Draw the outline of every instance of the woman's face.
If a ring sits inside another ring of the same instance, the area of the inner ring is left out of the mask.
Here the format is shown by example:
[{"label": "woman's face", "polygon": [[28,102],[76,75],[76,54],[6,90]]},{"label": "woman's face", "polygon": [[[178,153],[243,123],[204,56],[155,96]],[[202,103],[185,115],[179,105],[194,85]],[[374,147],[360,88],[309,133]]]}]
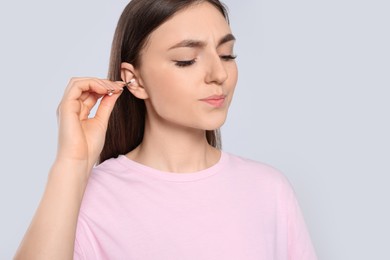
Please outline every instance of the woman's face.
[{"label": "woman's face", "polygon": [[169,124],[205,130],[217,129],[224,123],[237,81],[237,67],[233,55],[234,38],[227,22],[221,13],[211,4],[205,2],[200,4],[196,4],[179,12],[155,30],[151,35],[141,54],[141,64],[137,71],[139,83],[145,90],[147,94],[145,101],[149,120],[158,120]]}]

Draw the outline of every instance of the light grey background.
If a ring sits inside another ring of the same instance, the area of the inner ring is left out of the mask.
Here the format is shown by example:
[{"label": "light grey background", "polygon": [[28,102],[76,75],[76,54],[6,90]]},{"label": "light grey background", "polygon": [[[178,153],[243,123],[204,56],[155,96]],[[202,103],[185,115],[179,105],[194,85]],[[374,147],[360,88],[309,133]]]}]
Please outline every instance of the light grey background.
[{"label": "light grey background", "polygon": [[[238,39],[237,49],[240,78],[228,120],[223,128],[224,150],[270,164],[284,172],[294,186],[320,259],[328,260],[390,259],[389,245],[390,239],[390,165],[390,124],[389,120],[390,76],[390,3],[385,0],[270,1],[260,0],[243,1],[227,0],[230,11],[233,30]],[[105,77],[113,32],[118,18],[127,1],[123,0],[107,1],[51,1],[45,0],[23,1],[4,1],[0,2],[1,54],[1,86],[0,117],[1,121],[0,248],[0,259],[11,259],[32,217],[43,191],[48,171],[55,155],[57,130],[55,111],[69,78],[73,76],[88,76]]]}]

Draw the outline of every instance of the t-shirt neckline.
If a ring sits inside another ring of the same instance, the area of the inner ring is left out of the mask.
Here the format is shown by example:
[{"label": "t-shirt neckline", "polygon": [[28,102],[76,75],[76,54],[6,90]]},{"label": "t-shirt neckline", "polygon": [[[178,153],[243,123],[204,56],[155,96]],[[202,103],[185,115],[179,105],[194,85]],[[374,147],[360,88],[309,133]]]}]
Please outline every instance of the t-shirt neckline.
[{"label": "t-shirt neckline", "polygon": [[186,173],[176,173],[159,170],[145,165],[137,162],[130,159],[124,155],[119,155],[118,158],[119,163],[130,169],[134,170],[140,173],[140,174],[144,174],[151,177],[160,179],[168,181],[175,181],[180,182],[193,181],[200,180],[218,173],[225,164],[227,160],[228,154],[222,151],[219,160],[215,164],[208,168],[199,171]]}]

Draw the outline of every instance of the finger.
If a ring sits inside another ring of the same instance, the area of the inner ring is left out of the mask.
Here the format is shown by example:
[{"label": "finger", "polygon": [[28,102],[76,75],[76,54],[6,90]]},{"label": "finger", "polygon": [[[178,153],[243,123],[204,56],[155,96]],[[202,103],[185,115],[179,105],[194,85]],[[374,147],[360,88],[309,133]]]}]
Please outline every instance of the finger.
[{"label": "finger", "polygon": [[105,94],[106,90],[106,89],[105,85],[93,78],[72,78],[69,82],[69,83],[65,91],[63,98],[64,102],[66,100],[77,100],[81,98],[85,99],[88,95],[88,93],[93,92],[101,94]]},{"label": "finger", "polygon": [[117,92],[120,91],[126,86],[126,83],[122,81],[111,81],[107,79],[91,78],[78,78],[76,77],[71,79],[67,89],[69,93],[69,91],[73,86],[75,82],[85,81],[86,80],[90,80],[94,81],[104,87],[112,92],[112,90],[115,90],[115,93],[119,93]]},{"label": "finger", "polygon": [[[111,95],[115,93],[119,93],[121,90],[122,92],[125,85],[125,83],[121,81],[118,81],[114,82],[106,80],[101,80],[103,81],[96,81],[103,86],[108,90],[106,94]],[[91,92],[83,92],[80,97],[79,99],[83,101],[87,99],[89,96]],[[102,95],[99,96],[99,97],[100,98]],[[115,85],[112,85],[113,84]]]},{"label": "finger", "polygon": [[87,97],[82,101],[82,105],[81,109],[80,116],[79,115],[80,120],[84,120],[88,119],[88,117],[92,109],[96,104],[99,98],[101,98],[102,95],[101,95],[94,93],[89,93],[88,97]]},{"label": "finger", "polygon": [[88,80],[94,80],[95,78],[78,77],[72,77],[69,81],[67,86],[64,92],[64,97],[67,97],[72,90],[75,86],[76,81],[77,82],[80,82]]},{"label": "finger", "polygon": [[96,93],[102,95],[110,93],[119,93],[122,89],[116,84],[107,80],[103,80],[94,78],[83,78],[81,79],[77,78],[75,79],[71,79],[69,85],[63,99],[73,100],[78,99],[82,96],[84,92],[91,92]]},{"label": "finger", "polygon": [[110,96],[107,95],[103,97],[98,108],[97,109],[95,116],[95,119],[100,120],[107,128],[108,121],[111,113],[114,107],[115,103],[119,97],[121,95],[122,91],[121,92],[113,94],[114,95]]},{"label": "finger", "polygon": [[83,101],[87,100],[93,92],[96,94],[96,100],[103,96],[109,93],[122,93],[125,83],[120,81],[114,82],[107,80],[95,78],[72,78],[69,83],[66,89],[63,97],[57,109],[57,118],[60,119],[60,114],[63,116],[70,113],[76,113],[78,118],[81,119],[81,118],[86,119],[88,116],[92,108],[96,103],[92,95],[92,100],[91,100],[86,103],[87,107],[83,107]]},{"label": "finger", "polygon": [[102,81],[106,86],[108,90],[108,95],[110,96],[114,94],[115,93],[120,93],[118,92],[123,91],[124,86],[125,88],[125,83],[120,81],[118,81],[114,82],[106,79],[103,79]]},{"label": "finger", "polygon": [[[80,115],[80,120],[84,120],[89,118],[87,117],[89,116],[92,109],[96,104],[97,102],[103,95],[98,94],[89,92],[83,92],[83,93],[80,98],[83,102],[83,106]],[[121,81],[114,82],[107,80],[102,80],[105,86],[109,89],[107,96],[111,96],[115,93],[119,93],[123,91],[124,85],[125,87],[124,82],[119,82]],[[111,84],[115,84],[114,86]]]}]

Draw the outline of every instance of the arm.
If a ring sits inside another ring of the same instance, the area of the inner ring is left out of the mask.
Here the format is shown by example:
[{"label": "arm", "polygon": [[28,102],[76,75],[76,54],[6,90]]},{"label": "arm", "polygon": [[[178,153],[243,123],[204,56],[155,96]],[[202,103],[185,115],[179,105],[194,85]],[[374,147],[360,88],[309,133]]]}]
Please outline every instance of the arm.
[{"label": "arm", "polygon": [[[93,78],[75,78],[70,81],[58,109],[59,136],[57,156],[49,174],[47,184],[43,196],[32,221],[15,255],[14,259],[73,259],[73,254],[77,221],[82,199],[91,170],[96,161],[103,147],[108,120],[114,105],[124,86],[124,82],[114,82]],[[100,97],[103,97],[94,118],[87,118],[90,112]],[[106,95],[111,88],[115,93],[111,96]]]}]

